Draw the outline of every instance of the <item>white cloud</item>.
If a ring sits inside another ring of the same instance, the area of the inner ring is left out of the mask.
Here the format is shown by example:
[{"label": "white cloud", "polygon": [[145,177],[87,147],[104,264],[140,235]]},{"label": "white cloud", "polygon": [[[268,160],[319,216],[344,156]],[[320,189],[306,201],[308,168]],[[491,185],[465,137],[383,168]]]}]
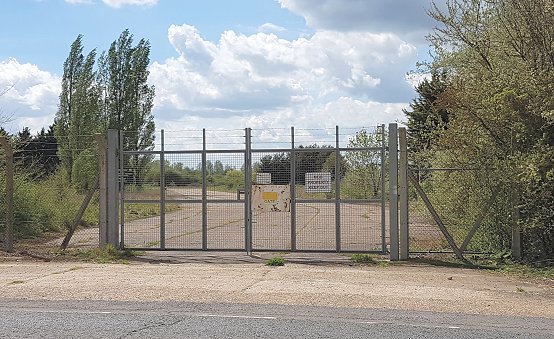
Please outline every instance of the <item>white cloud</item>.
[{"label": "white cloud", "polygon": [[[260,33],[248,36],[229,31],[224,32],[217,44],[203,39],[195,27],[187,25],[178,26],[172,25],[168,31],[169,39],[180,57],[167,59],[165,63],[154,62],[150,69],[152,82],[157,86],[156,103],[158,107],[170,107],[187,111],[219,110],[241,112],[250,112],[262,109],[276,109],[343,96],[370,96],[371,91],[378,91],[383,78],[395,73],[387,69],[415,57],[415,47],[390,34],[375,34],[360,32],[350,32],[346,33],[326,31],[317,32],[309,39],[302,38],[292,41],[281,39],[272,34]],[[405,70],[398,79],[402,81]]]},{"label": "white cloud", "polygon": [[103,3],[111,7],[116,8],[120,8],[124,6],[142,6],[144,7],[153,6],[157,5],[158,1],[159,0],[102,0]]},{"label": "white cloud", "polygon": [[95,2],[92,0],[65,0],[66,3],[73,4],[92,4]]},{"label": "white cloud", "polygon": [[[2,113],[12,118],[15,129],[19,129],[24,126],[28,126],[32,128],[39,128],[45,125],[37,125],[45,121],[49,121],[46,125],[51,124],[57,108],[59,94],[61,86],[61,81],[60,77],[39,69],[36,65],[28,63],[20,63],[15,59],[11,58],[0,63],[0,93],[4,93],[0,96],[0,108],[2,108]],[[28,122],[35,121],[34,127]]]},{"label": "white cloud", "polygon": [[[157,5],[158,0],[102,0],[103,3],[113,8],[120,8],[124,6],[137,6],[148,7]],[[65,0],[66,3],[73,4],[93,4],[97,2],[94,0]]]},{"label": "white cloud", "polygon": [[258,27],[258,31],[261,32],[265,33],[280,32],[286,31],[287,29],[281,26],[276,25],[272,23],[264,23]]},{"label": "white cloud", "polygon": [[187,25],[172,25],[168,31],[168,38],[179,55],[164,62],[154,62],[150,68],[150,82],[156,86],[155,110],[158,127],[217,128],[221,127],[236,128],[252,127],[281,128],[293,125],[306,127],[355,126],[366,126],[400,119],[408,100],[399,93],[403,90],[413,94],[413,88],[405,82],[406,69],[412,66],[417,58],[416,47],[389,33],[375,34],[364,32],[317,31],[312,37],[293,40],[282,39],[273,34],[259,33],[251,35],[238,34],[232,31],[225,31],[217,42],[206,41],[195,27]]}]

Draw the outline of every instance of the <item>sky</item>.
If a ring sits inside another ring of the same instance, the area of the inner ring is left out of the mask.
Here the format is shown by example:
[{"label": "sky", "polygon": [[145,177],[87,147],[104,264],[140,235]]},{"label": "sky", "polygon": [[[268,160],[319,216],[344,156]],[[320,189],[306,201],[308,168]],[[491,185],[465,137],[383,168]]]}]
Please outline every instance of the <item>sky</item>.
[{"label": "sky", "polygon": [[417,61],[429,60],[429,48],[425,38],[436,24],[425,13],[431,6],[430,0],[120,0],[1,0],[0,8],[0,114],[11,118],[4,127],[13,133],[27,126],[34,132],[53,123],[58,104],[64,62],[77,35],[82,34],[85,52],[106,50],[124,29],[129,29],[136,41],[142,38],[149,40],[151,47],[150,82],[156,89],[153,113],[157,128],[173,131],[196,129],[288,128],[292,126],[309,129],[340,127],[353,128],[404,121],[402,112],[416,96],[414,87],[423,75],[407,75],[417,69]]}]

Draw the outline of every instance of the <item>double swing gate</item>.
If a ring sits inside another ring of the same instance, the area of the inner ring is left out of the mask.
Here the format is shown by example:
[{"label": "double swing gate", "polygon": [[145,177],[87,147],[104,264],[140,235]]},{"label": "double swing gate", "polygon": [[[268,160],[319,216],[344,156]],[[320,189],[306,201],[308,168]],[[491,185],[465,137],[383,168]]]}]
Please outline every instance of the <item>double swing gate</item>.
[{"label": "double swing gate", "polygon": [[[264,130],[215,131],[210,135],[206,130],[175,133],[161,131],[155,149],[150,151],[134,151],[129,145],[136,144],[136,136],[109,130],[107,150],[107,213],[117,214],[117,229],[108,230],[105,236],[109,244],[116,241],[121,248],[171,250],[303,251],[386,252],[388,237],[385,160],[387,151],[384,124],[373,131],[359,130],[340,131],[338,127],[333,131],[315,130],[283,130],[279,132]],[[110,163],[110,159],[117,159],[117,169]],[[281,141],[283,133],[290,134],[285,142]],[[110,182],[110,173],[117,176],[117,184],[115,178]],[[108,201],[117,199],[117,207]]]}]

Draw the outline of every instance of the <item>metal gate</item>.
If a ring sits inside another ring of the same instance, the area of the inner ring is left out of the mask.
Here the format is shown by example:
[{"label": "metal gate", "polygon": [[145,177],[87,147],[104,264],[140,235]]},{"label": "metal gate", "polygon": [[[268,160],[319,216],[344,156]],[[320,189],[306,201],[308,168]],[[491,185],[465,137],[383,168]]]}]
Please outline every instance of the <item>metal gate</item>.
[{"label": "metal gate", "polygon": [[179,132],[161,131],[155,149],[148,151],[137,151],[129,149],[133,136],[125,133],[119,134],[119,238],[121,248],[173,250],[305,251],[385,252],[387,248],[386,185],[385,159],[386,153],[385,128],[383,124],[373,130],[359,129],[335,130],[277,130],[193,131]]}]

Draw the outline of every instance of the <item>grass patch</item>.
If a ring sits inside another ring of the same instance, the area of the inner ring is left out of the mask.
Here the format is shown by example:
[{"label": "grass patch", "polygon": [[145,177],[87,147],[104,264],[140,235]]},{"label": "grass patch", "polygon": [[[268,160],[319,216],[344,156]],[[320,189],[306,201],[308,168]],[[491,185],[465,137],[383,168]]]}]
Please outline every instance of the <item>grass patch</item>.
[{"label": "grass patch", "polygon": [[269,266],[284,266],[285,264],[285,259],[282,257],[275,257],[270,259],[269,258],[266,262],[266,265]]},{"label": "grass patch", "polygon": [[352,254],[351,258],[350,258],[353,262],[363,264],[374,264],[375,262],[374,258],[371,255],[367,254]]},{"label": "grass patch", "polygon": [[[139,203],[125,202],[125,220],[130,221],[137,220],[160,215],[160,208],[158,204],[151,204]],[[176,211],[180,209],[180,206],[177,204],[165,204],[165,212],[168,213]]]},{"label": "grass patch", "polygon": [[149,247],[158,247],[160,246],[160,242],[158,241],[151,241],[149,242],[144,246]]},{"label": "grass patch", "polygon": [[451,254],[434,254],[423,256],[409,261],[413,262],[425,264],[434,266],[486,270],[498,274],[516,277],[531,280],[538,280],[554,286],[554,266],[538,267],[532,264],[518,263],[509,258],[496,256],[476,255],[469,255],[465,257],[474,265],[470,266],[459,261]]},{"label": "grass patch", "polygon": [[390,266],[390,262],[388,261],[379,261],[378,264],[379,267],[384,268],[388,268]]},{"label": "grass patch", "polygon": [[502,274],[519,276],[523,278],[542,279],[551,279],[554,283],[554,267],[536,267],[528,265],[516,263],[504,263],[496,265],[492,263],[491,267],[496,271]]},{"label": "grass patch", "polygon": [[[123,250],[117,250],[113,245],[108,245],[102,248],[97,248],[85,250],[81,249],[70,249],[64,252],[66,255],[71,256],[78,259],[86,261],[91,261],[97,263],[113,263],[128,264],[130,259],[136,256],[138,254],[135,252],[127,249]],[[70,270],[75,270],[80,269],[80,267],[75,267]]]}]

